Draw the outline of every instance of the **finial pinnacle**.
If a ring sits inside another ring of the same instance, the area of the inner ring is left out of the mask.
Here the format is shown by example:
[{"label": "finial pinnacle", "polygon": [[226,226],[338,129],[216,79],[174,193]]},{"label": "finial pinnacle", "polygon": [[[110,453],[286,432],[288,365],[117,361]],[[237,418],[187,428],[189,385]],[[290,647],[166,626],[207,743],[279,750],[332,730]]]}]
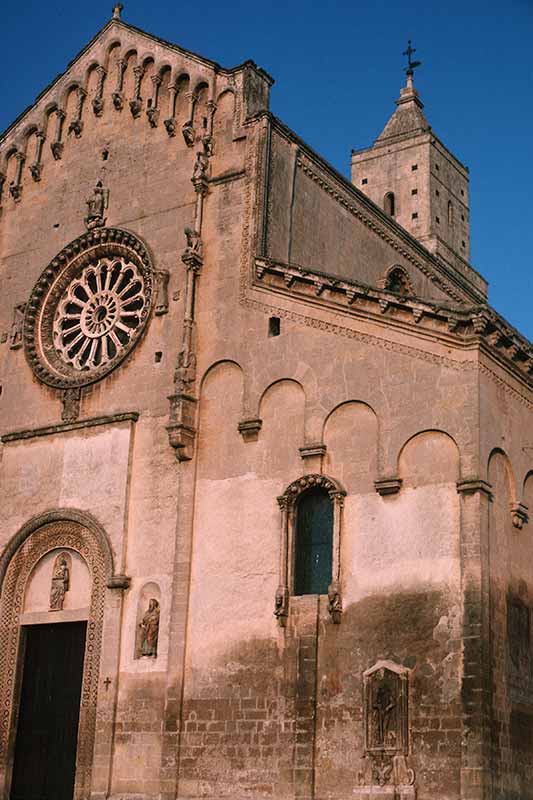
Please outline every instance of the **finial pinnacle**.
[{"label": "finial pinnacle", "polygon": [[412,81],[414,74],[414,69],[420,66],[423,63],[420,61],[412,61],[411,56],[416,52],[416,48],[413,48],[411,40],[408,40],[408,45],[406,51],[403,52],[403,55],[407,55],[408,59],[408,65],[405,71],[407,76],[407,80],[408,86],[412,87]]},{"label": "finial pinnacle", "polygon": [[115,4],[112,11],[113,15],[113,19],[121,19],[121,11],[122,13],[124,7],[122,3],[121,4],[120,2]]}]

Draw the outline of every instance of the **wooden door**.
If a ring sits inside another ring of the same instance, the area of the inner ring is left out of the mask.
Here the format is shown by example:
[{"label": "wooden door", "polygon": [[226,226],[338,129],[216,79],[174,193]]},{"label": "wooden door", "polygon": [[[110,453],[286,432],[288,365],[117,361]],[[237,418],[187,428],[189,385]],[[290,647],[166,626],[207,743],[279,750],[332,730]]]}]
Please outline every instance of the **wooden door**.
[{"label": "wooden door", "polygon": [[73,800],[77,742],[86,630],[86,622],[26,626],[23,630],[25,648],[19,717],[16,738],[11,800]]}]

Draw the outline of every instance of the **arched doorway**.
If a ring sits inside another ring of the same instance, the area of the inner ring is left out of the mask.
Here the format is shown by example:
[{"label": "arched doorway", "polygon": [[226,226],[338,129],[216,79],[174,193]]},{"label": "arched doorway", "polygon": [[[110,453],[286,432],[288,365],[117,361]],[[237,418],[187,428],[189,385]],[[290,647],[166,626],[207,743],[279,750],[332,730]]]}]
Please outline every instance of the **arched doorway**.
[{"label": "arched doorway", "polygon": [[44,800],[82,800],[90,795],[106,586],[113,573],[112,555],[106,535],[90,518],[77,512],[51,512],[41,518],[30,521],[9,543],[0,560],[1,601],[0,614],[0,795],[13,800],[40,798]]}]

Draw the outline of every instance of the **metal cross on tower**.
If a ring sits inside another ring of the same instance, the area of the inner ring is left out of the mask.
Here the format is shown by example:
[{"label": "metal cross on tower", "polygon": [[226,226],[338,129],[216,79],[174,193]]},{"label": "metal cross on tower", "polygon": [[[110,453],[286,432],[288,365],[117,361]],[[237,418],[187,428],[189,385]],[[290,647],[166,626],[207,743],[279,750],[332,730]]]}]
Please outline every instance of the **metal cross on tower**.
[{"label": "metal cross on tower", "polygon": [[413,77],[414,73],[414,69],[421,65],[422,61],[412,61],[411,56],[416,52],[416,48],[411,47],[411,40],[408,40],[408,45],[407,49],[403,53],[403,55],[407,55],[408,59],[408,65],[406,69],[405,69],[407,76]]}]

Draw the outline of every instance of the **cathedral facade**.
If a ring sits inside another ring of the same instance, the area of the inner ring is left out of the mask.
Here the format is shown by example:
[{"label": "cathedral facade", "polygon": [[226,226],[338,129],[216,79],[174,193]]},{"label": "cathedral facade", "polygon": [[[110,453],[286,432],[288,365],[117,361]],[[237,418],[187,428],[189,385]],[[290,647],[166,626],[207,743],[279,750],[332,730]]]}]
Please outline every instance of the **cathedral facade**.
[{"label": "cathedral facade", "polygon": [[533,565],[528,508],[533,508],[533,347],[488,304],[486,280],[470,265],[468,171],[431,131],[410,68],[394,112],[372,147],[352,154],[352,180],[348,182],[269,111],[270,76],[251,61],[229,69],[124,23],[117,5],[112,19],[0,138],[0,498],[0,772],[1,796],[15,800],[175,800],[263,800],[523,800],[533,797],[533,673],[530,612],[533,595]]}]

